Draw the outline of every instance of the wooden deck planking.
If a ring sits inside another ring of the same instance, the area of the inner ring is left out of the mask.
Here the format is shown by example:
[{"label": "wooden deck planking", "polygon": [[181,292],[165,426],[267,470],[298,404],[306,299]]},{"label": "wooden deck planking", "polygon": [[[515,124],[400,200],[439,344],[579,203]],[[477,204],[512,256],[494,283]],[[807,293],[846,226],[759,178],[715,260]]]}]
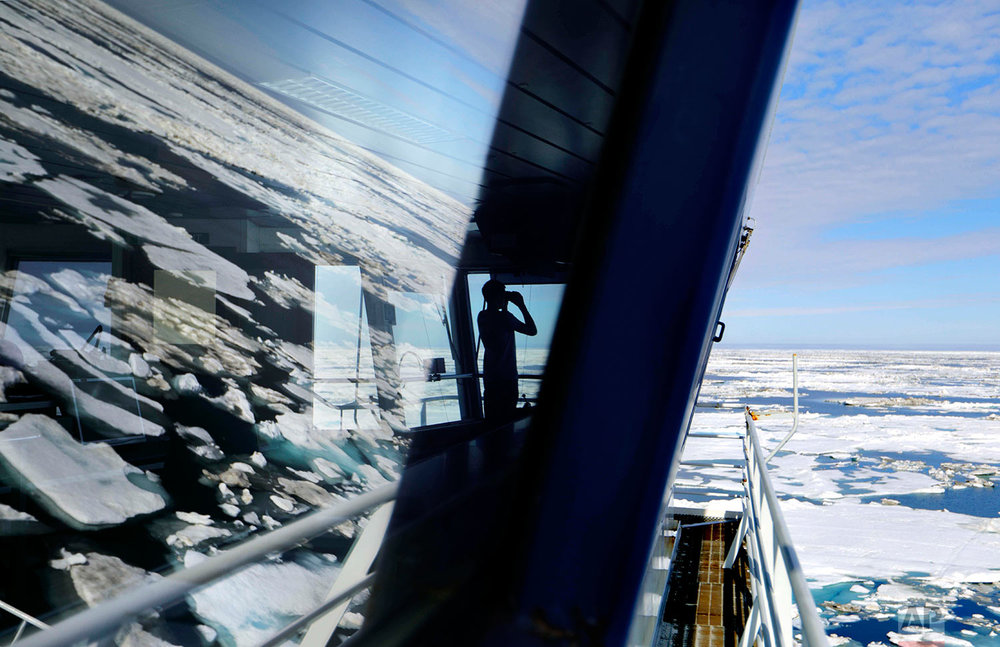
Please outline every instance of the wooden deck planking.
[{"label": "wooden deck planking", "polygon": [[726,522],[682,524],[676,560],[671,572],[663,618],[664,623],[658,644],[662,647],[736,647],[749,611],[748,575],[744,557],[739,560],[731,573],[723,568],[729,545],[735,534],[737,523]]}]

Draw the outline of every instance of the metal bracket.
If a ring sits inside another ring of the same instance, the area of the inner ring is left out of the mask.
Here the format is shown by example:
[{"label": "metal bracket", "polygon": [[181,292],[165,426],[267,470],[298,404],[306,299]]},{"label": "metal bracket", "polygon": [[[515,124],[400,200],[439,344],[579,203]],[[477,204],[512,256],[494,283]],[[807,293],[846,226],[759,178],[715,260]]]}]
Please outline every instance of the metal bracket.
[{"label": "metal bracket", "polygon": [[721,321],[717,321],[716,329],[718,330],[717,334],[712,338],[713,342],[717,343],[722,341],[724,334],[726,328],[725,323]]}]

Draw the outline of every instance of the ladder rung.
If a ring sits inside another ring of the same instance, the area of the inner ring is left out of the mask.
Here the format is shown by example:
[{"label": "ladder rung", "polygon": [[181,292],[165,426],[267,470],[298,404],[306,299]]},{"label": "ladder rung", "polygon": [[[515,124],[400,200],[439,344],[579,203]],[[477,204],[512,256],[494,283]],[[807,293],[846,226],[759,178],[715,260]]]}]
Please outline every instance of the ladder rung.
[{"label": "ladder rung", "polygon": [[722,432],[700,431],[696,431],[694,432],[689,432],[687,437],[710,438],[743,439],[745,434],[734,432]]},{"label": "ladder rung", "polygon": [[683,460],[679,463],[683,466],[716,467],[741,467],[745,464],[745,459],[709,459],[703,460],[699,459]]},{"label": "ladder rung", "polygon": [[672,489],[674,494],[683,494],[707,496],[714,496],[718,495],[734,497],[742,497],[745,493],[741,490],[729,490],[717,488],[691,487],[676,486]]}]

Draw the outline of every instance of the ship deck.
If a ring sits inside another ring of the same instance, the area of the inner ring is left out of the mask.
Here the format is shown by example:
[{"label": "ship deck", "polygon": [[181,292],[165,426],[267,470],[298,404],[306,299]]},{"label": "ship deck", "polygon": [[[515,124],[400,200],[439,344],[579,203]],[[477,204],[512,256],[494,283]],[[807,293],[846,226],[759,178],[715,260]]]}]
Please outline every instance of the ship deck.
[{"label": "ship deck", "polygon": [[661,630],[657,643],[657,647],[735,647],[744,628],[751,606],[750,579],[744,550],[732,569],[725,569],[724,564],[729,547],[737,531],[739,523],[733,520],[706,521],[696,517],[681,517],[679,521],[673,564],[668,580],[666,601],[663,612]]}]

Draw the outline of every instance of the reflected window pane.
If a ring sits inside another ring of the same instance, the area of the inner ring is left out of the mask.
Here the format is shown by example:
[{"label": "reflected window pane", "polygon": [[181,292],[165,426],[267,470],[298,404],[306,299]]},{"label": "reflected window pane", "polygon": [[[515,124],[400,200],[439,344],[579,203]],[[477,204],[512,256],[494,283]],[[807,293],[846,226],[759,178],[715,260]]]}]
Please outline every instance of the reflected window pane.
[{"label": "reflected window pane", "polygon": [[391,300],[395,310],[394,340],[397,348],[402,395],[406,424],[411,427],[455,421],[461,418],[454,354],[454,346],[445,303],[441,296],[409,292],[393,294]]},{"label": "reflected window pane", "polygon": [[[111,334],[111,311],[105,304],[105,294],[111,273],[111,263],[99,261],[65,261],[23,260],[18,262],[7,325],[15,331],[23,344],[46,356],[53,350],[80,349],[88,343],[107,351],[107,336]],[[5,337],[9,340],[14,336],[5,332]]]},{"label": "reflected window pane", "polygon": [[356,266],[318,266],[316,270],[315,343],[314,359],[315,391],[314,424],[321,429],[372,429],[378,427],[378,404],[370,333],[364,305],[360,268]]}]

